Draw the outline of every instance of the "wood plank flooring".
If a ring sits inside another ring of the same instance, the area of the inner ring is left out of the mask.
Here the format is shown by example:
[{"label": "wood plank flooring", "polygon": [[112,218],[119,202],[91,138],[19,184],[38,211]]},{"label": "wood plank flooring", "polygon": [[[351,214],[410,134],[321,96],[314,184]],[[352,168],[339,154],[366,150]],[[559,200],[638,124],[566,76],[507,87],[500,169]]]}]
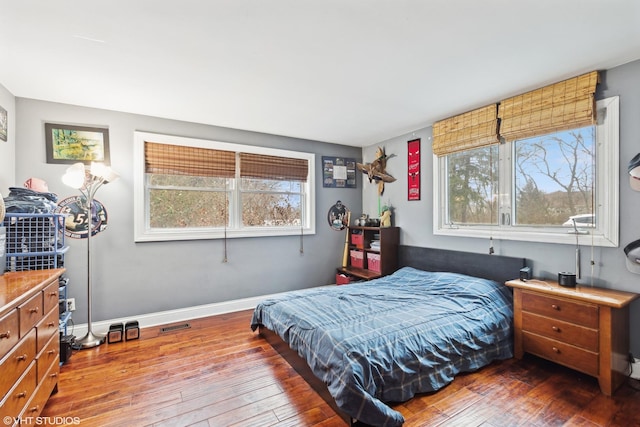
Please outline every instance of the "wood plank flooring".
[{"label": "wood plank flooring", "polygon": [[[189,329],[161,333],[159,327],[143,329],[139,340],[103,345],[96,348],[77,351],[61,369],[58,393],[52,396],[41,417],[55,417],[56,425],[107,426],[192,426],[197,427],[256,426],[313,426],[318,427],[345,426],[344,422],[262,338],[250,331],[250,310],[191,321]],[[472,426],[495,427],[522,426],[640,426],[640,383],[631,379],[611,398],[600,394],[596,379],[527,355],[521,362],[514,359],[491,364],[477,372],[458,376],[451,384],[438,392],[418,396],[394,407],[404,415],[407,427],[422,426]]]}]

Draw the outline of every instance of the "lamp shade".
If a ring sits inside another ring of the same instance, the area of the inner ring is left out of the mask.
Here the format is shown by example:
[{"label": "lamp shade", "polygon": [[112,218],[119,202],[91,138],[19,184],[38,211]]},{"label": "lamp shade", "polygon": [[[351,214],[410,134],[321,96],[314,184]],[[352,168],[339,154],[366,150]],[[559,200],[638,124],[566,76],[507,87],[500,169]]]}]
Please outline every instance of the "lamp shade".
[{"label": "lamp shade", "polygon": [[95,162],[91,162],[91,175],[99,178],[106,183],[112,182],[118,179],[119,175],[115,172],[108,166],[103,163]]},{"label": "lamp shade", "polygon": [[61,177],[64,184],[72,188],[78,189],[82,188],[85,182],[85,167],[83,163],[75,163],[67,169],[65,174]]}]

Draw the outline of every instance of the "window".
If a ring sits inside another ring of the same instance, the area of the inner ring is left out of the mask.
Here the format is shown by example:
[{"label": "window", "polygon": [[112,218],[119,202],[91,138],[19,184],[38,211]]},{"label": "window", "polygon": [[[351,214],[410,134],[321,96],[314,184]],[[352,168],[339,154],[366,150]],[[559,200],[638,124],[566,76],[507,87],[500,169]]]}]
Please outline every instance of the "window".
[{"label": "window", "polygon": [[435,199],[434,208],[434,234],[478,237],[491,237],[512,240],[565,243],[575,243],[575,233],[586,236],[595,246],[618,247],[618,98],[614,97],[596,102],[598,122],[594,125],[582,126],[514,140],[450,154],[434,158]]},{"label": "window", "polygon": [[135,183],[134,187],[135,241],[204,239],[311,234],[315,234],[314,183],[314,154],[155,134],[135,132]]}]

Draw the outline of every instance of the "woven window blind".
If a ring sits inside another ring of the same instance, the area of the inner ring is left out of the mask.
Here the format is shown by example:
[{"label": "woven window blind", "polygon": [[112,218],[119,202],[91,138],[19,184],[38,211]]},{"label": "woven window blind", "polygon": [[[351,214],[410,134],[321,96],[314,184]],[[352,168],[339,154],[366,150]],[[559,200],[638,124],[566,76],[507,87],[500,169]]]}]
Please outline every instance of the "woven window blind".
[{"label": "woven window blind", "polygon": [[214,177],[231,178],[235,176],[235,152],[231,151],[154,143],[145,141],[145,169],[146,173],[208,177]]},{"label": "woven window blind", "polygon": [[457,116],[451,117],[435,123],[433,126],[433,153],[438,156],[442,156],[458,152],[482,147],[499,143],[498,128],[497,105],[493,104]]},{"label": "woven window blind", "polygon": [[500,135],[507,140],[513,140],[594,124],[596,112],[594,95],[599,76],[597,70],[589,73],[507,99],[501,102],[499,107],[500,127]]},{"label": "woven window blind", "polygon": [[284,180],[292,180],[306,182],[308,173],[308,160],[304,159],[292,158],[257,154],[247,153],[240,153],[240,177],[250,178]]}]

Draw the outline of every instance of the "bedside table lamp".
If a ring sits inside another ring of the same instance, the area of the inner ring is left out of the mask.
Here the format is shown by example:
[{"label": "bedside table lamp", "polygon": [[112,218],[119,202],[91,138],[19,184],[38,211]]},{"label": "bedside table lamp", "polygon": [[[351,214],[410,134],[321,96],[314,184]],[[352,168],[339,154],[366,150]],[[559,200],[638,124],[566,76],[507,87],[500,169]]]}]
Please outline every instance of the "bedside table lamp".
[{"label": "bedside table lamp", "polygon": [[87,232],[87,322],[88,330],[86,335],[75,342],[82,348],[91,348],[101,345],[105,340],[105,336],[99,336],[94,334],[92,330],[92,302],[91,291],[92,287],[91,258],[92,212],[92,207],[94,203],[94,197],[99,188],[103,185],[116,180],[119,176],[109,167],[101,163],[92,162],[90,169],[86,169],[84,163],[77,163],[68,168],[62,179],[63,183],[72,188],[78,189],[83,197],[84,206],[86,210]]}]

